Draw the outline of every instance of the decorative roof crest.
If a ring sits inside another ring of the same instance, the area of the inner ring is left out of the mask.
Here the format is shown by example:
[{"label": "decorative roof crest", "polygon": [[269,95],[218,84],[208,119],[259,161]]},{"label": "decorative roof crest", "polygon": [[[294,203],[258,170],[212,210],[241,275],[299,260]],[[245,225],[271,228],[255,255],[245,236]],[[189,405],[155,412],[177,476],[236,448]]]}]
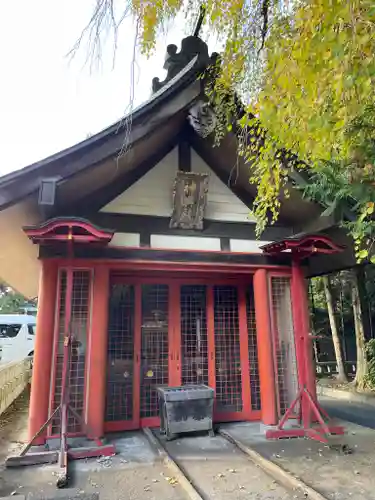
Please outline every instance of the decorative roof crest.
[{"label": "decorative roof crest", "polygon": [[182,40],[180,52],[177,52],[177,46],[173,44],[167,46],[167,52],[165,58],[165,62],[163,67],[168,71],[165,80],[161,81],[156,76],[152,81],[152,91],[156,92],[172,79],[188,64],[197,56],[197,62],[194,68],[204,70],[211,64],[213,64],[217,59],[218,55],[214,52],[210,58],[207,44],[198,37],[196,36],[188,36]]}]

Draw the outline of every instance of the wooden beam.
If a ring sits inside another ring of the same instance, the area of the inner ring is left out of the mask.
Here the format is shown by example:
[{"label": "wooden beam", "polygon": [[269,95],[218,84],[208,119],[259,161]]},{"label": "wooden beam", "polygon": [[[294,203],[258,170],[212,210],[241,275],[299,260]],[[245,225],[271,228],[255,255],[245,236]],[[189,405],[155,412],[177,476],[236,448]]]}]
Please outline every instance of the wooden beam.
[{"label": "wooden beam", "polygon": [[191,172],[191,148],[189,142],[185,139],[183,139],[179,142],[178,147],[178,170],[184,172]]},{"label": "wooden beam", "polygon": [[[207,264],[246,265],[251,265],[260,267],[269,266],[285,266],[290,267],[291,263],[291,258],[290,254],[284,254],[277,256],[268,256],[263,254],[237,253],[227,253],[204,251],[177,250],[160,249],[132,248],[96,247],[84,248],[76,246],[74,256],[78,259],[99,259],[123,261],[132,261],[157,262],[161,263],[165,262]],[[40,258],[46,258],[61,257],[66,259],[67,255],[66,247],[40,247]]]},{"label": "wooden beam", "polygon": [[[87,217],[92,223],[104,228],[109,228],[118,232],[122,232],[150,234],[162,234],[203,237],[225,237],[235,239],[256,240],[255,224],[243,222],[238,223],[204,220],[204,227],[202,231],[174,229],[169,228],[170,219],[167,217],[145,216],[141,215],[104,213],[90,213]],[[292,228],[283,226],[274,225],[266,228],[262,234],[262,240],[267,241],[272,241],[289,237],[293,235]]]},{"label": "wooden beam", "polygon": [[300,228],[296,232],[295,237],[298,237],[300,235],[304,235],[308,233],[318,233],[326,230],[336,225],[337,225],[337,220],[333,214],[326,216],[322,215],[314,219],[310,222]]},{"label": "wooden beam", "polygon": [[220,237],[220,243],[221,251],[226,252],[230,252],[230,238],[226,237],[222,237],[221,239]]}]

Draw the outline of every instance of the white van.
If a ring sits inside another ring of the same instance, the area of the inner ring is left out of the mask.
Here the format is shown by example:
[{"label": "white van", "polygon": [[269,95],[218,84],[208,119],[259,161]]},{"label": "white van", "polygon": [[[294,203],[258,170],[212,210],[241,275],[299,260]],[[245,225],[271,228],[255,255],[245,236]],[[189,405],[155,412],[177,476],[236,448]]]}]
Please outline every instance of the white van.
[{"label": "white van", "polygon": [[36,328],[36,317],[29,315],[23,315],[17,314],[13,315],[9,314],[0,314],[0,362],[14,361],[23,359],[34,354],[34,348]]}]

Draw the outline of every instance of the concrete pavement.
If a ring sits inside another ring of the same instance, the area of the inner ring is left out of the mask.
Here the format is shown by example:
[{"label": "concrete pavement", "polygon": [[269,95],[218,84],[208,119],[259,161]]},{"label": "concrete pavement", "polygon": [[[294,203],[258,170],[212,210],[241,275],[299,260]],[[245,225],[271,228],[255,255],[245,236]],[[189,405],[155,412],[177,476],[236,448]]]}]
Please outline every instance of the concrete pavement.
[{"label": "concrete pavement", "polygon": [[364,403],[354,402],[337,399],[324,396],[320,396],[319,400],[323,407],[331,417],[333,417],[351,422],[355,424],[375,429],[375,406]]}]

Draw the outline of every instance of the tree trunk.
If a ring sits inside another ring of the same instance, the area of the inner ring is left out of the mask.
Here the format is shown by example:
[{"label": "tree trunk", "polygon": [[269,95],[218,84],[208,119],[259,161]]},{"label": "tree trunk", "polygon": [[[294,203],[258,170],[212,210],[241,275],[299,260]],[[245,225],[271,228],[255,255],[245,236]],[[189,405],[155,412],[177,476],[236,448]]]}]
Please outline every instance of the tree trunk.
[{"label": "tree trunk", "polygon": [[366,377],[368,372],[368,368],[365,347],[365,337],[359,291],[358,282],[356,271],[351,272],[352,293],[353,311],[354,322],[356,341],[357,363],[356,376],[354,382],[355,386],[360,390],[365,388],[366,384]]},{"label": "tree trunk", "polygon": [[334,312],[333,301],[330,283],[328,276],[323,276],[323,282],[327,304],[330,325],[337,366],[338,370],[338,374],[337,379],[341,382],[348,382],[346,374],[342,355],[342,351]]}]

